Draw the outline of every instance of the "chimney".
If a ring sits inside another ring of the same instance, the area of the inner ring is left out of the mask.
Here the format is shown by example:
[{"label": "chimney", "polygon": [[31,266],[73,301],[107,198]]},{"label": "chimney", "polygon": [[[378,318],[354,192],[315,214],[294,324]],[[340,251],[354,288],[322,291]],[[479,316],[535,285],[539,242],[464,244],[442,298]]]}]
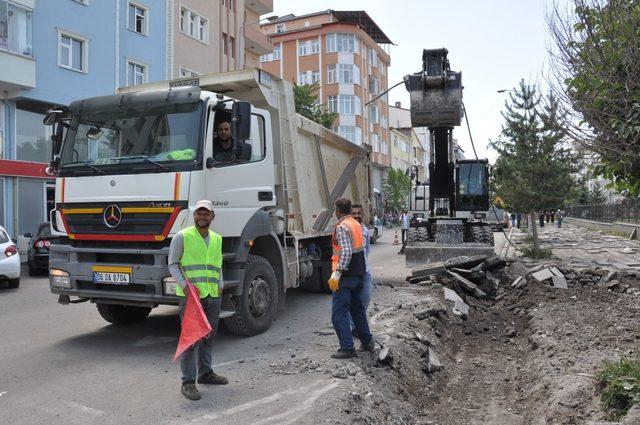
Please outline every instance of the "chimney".
[{"label": "chimney", "polygon": [[395,107],[397,108],[401,108],[401,103],[400,101],[396,101],[395,103]]}]

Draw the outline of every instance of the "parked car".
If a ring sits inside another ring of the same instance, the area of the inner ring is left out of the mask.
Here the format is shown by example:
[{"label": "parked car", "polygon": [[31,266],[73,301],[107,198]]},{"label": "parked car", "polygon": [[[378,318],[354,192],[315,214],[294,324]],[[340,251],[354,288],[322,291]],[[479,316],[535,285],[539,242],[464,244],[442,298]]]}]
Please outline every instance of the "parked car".
[{"label": "parked car", "polygon": [[51,235],[50,222],[42,222],[36,226],[32,234],[24,235],[30,238],[28,249],[28,258],[27,262],[30,276],[37,275],[48,274],[49,266],[49,250],[50,246],[58,239]]},{"label": "parked car", "polygon": [[0,226],[0,281],[8,281],[9,285],[9,288],[15,288],[19,287],[20,281],[20,259],[18,250],[16,245],[9,236],[4,227]]}]

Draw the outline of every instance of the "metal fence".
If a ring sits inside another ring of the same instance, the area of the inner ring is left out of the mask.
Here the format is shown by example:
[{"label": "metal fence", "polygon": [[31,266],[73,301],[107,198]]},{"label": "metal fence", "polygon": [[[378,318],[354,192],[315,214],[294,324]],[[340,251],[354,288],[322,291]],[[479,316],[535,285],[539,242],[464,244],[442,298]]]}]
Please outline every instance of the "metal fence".
[{"label": "metal fence", "polygon": [[610,204],[588,205],[583,205],[569,206],[565,208],[566,215],[569,217],[609,223],[614,222],[623,222],[627,223],[640,224],[640,199],[626,199],[620,202]]}]

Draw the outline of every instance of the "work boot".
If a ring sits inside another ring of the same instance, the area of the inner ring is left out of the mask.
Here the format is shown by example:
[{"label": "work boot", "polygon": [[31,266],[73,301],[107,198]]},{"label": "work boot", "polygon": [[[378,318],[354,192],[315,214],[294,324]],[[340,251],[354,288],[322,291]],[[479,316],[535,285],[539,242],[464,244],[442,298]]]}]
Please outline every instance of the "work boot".
[{"label": "work boot", "polygon": [[331,355],[331,358],[338,359],[346,359],[351,358],[358,357],[357,352],[353,349],[349,350],[345,350],[339,349],[335,353]]},{"label": "work boot", "polygon": [[201,384],[214,385],[227,385],[229,380],[225,377],[217,374],[212,371],[204,374],[197,378],[197,382]]},{"label": "work boot", "polygon": [[375,348],[375,343],[373,339],[372,339],[367,343],[363,343],[360,345],[359,350],[362,351],[374,352]]},{"label": "work boot", "polygon": [[189,382],[187,383],[183,383],[181,387],[181,392],[183,396],[189,400],[195,401],[201,399],[201,395],[198,390],[194,382]]}]

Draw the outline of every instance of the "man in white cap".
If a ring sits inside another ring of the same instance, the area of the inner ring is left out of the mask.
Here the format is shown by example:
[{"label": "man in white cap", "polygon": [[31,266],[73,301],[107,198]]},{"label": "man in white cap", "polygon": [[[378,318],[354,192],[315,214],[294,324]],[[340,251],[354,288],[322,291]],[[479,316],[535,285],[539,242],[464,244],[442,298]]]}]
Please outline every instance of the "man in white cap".
[{"label": "man in white cap", "polygon": [[218,325],[219,314],[221,306],[222,284],[221,274],[222,260],[222,236],[209,229],[215,215],[212,202],[208,200],[201,200],[196,203],[193,215],[195,225],[184,229],[174,236],[171,242],[168,261],[170,273],[177,283],[176,293],[180,298],[180,314],[181,320],[186,306],[187,278],[198,292],[203,309],[213,330],[208,336],[202,339],[183,353],[180,358],[182,377],[181,393],[189,400],[199,400],[201,396],[196,386],[196,381],[201,384],[222,385],[228,384],[228,379],[212,371],[212,347]]}]

